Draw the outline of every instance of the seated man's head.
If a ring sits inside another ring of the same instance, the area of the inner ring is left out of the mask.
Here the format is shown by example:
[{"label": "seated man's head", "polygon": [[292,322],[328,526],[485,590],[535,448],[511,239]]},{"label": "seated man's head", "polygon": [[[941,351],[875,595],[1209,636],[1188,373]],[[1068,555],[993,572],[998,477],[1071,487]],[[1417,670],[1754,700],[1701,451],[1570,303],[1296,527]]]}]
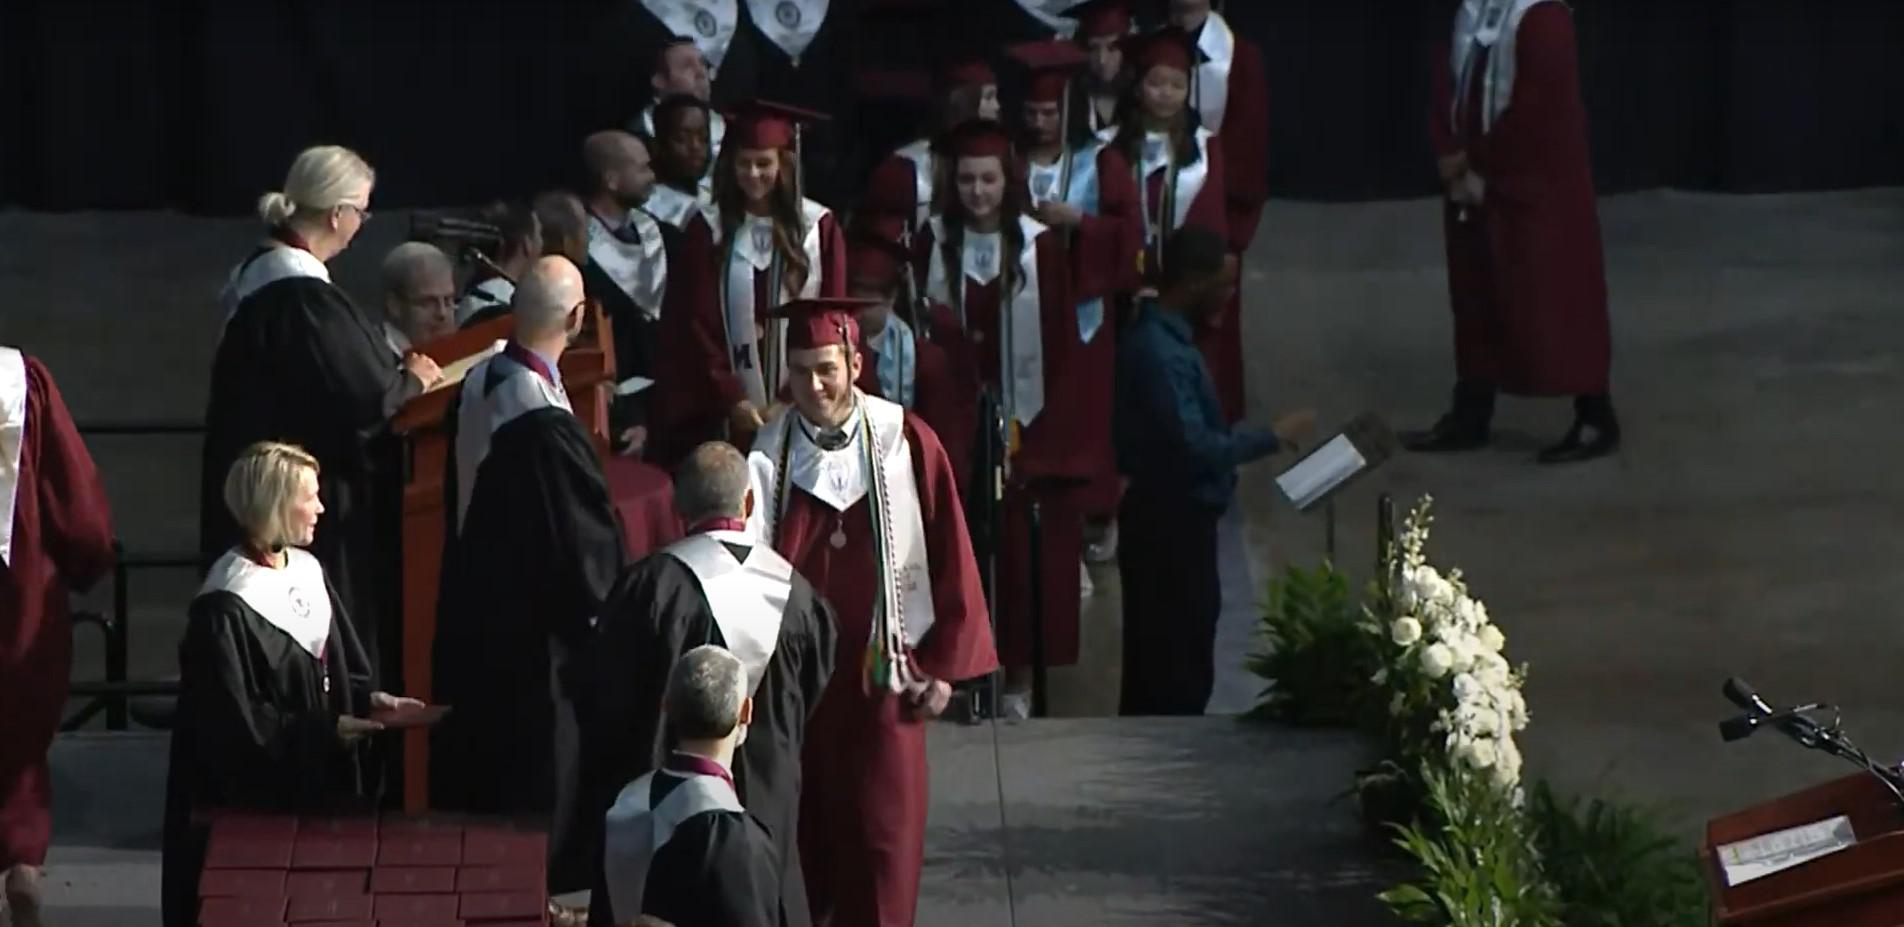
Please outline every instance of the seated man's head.
[{"label": "seated man's head", "polygon": [[317,459],[298,446],[274,442],[259,442],[246,448],[229,468],[223,489],[224,501],[254,552],[275,552],[290,546],[307,546],[313,541],[316,523],[324,508],[319,498]]},{"label": "seated man's head", "polygon": [[751,513],[753,502],[747,461],[737,448],[725,442],[716,441],[701,444],[678,467],[674,475],[674,506],[683,523],[691,529],[717,519],[745,520]]},{"label": "seated man's head", "polygon": [[583,144],[583,159],[591,187],[591,201],[602,195],[611,198],[623,212],[645,204],[655,182],[648,143],[631,134],[618,130],[607,130],[590,135]]},{"label": "seated man's head", "polygon": [[453,311],[456,293],[453,267],[448,257],[434,245],[422,242],[404,242],[385,256],[381,271],[385,318],[414,345],[420,345],[453,332],[455,328]]},{"label": "seated man's head", "polygon": [[711,111],[704,100],[684,94],[676,94],[662,99],[653,112],[655,146],[652,152],[655,172],[660,181],[684,190],[694,189],[703,175],[707,173],[713,155],[711,136]]},{"label": "seated man's head", "polygon": [[511,300],[511,310],[516,319],[516,339],[525,345],[538,346],[560,342],[564,346],[580,332],[585,316],[586,297],[581,273],[573,262],[557,254],[539,258],[518,282]]},{"label": "seated man's head", "polygon": [[706,60],[692,39],[676,35],[657,54],[651,85],[657,99],[677,94],[687,95],[702,101],[711,100],[711,78]]},{"label": "seated man's head", "polygon": [[578,268],[588,262],[587,218],[584,204],[573,193],[559,190],[541,193],[534,199],[533,208],[539,224],[544,255],[563,256]]},{"label": "seated man's head", "polygon": [[677,660],[669,675],[663,701],[663,713],[676,739],[684,746],[730,750],[744,740],[746,727],[752,721],[753,707],[745,666],[733,653],[718,645],[706,644],[691,649]]},{"label": "seated man's head", "polygon": [[480,214],[481,220],[497,228],[501,240],[495,248],[484,245],[484,254],[507,270],[518,272],[543,253],[542,232],[539,219],[531,204],[520,201],[497,201],[485,207]]},{"label": "seated man's head", "polygon": [[1178,230],[1165,241],[1159,287],[1161,298],[1170,307],[1181,311],[1198,323],[1209,324],[1214,322],[1235,290],[1237,282],[1237,264],[1228,251],[1228,244],[1224,237],[1204,227],[1192,225]]}]

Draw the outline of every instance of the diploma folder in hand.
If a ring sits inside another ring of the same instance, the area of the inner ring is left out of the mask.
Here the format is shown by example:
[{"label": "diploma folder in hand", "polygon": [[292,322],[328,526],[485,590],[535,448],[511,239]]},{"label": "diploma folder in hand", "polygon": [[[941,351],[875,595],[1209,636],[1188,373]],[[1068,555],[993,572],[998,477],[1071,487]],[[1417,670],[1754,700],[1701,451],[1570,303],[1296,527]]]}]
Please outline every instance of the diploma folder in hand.
[{"label": "diploma folder in hand", "polygon": [[1276,478],[1278,485],[1299,511],[1307,511],[1324,502],[1359,477],[1377,468],[1393,455],[1398,445],[1392,431],[1375,413],[1364,413],[1351,421],[1341,432],[1323,442]]},{"label": "diploma folder in hand", "polygon": [[450,706],[438,705],[426,705],[421,707],[409,708],[382,709],[373,711],[367,719],[381,724],[388,729],[397,729],[432,726],[441,720],[450,710]]}]

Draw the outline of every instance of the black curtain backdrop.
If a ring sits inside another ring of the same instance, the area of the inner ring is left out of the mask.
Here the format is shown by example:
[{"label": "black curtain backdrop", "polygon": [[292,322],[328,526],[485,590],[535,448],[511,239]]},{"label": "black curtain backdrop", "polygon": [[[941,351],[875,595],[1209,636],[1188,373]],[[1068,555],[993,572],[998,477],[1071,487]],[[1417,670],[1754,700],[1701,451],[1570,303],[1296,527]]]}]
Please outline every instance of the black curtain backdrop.
[{"label": "black curtain backdrop", "polygon": [[[360,149],[379,171],[379,207],[463,204],[573,182],[580,138],[589,131],[622,123],[646,101],[648,64],[662,31],[632,0],[166,0],[14,0],[0,5],[0,204],[41,210],[167,208],[210,214],[244,213],[261,191],[277,188],[291,156],[308,143],[336,142]],[[1606,193],[1660,186],[1745,193],[1904,184],[1904,3],[1892,0],[1580,0],[1575,4],[1596,171]],[[1281,198],[1347,200],[1427,195],[1434,190],[1424,128],[1430,48],[1449,28],[1448,0],[1230,0],[1229,18],[1264,49],[1270,82],[1271,190]],[[927,68],[952,53],[1040,35],[1037,25],[1009,0],[941,0],[942,10],[911,23],[861,26],[862,6],[894,0],[834,0],[829,24],[798,68],[744,24],[715,89],[721,102],[759,93],[832,111],[837,120],[815,133],[811,166],[817,196],[846,199],[872,158],[914,131],[891,106],[856,103],[854,76],[867,68]]]}]

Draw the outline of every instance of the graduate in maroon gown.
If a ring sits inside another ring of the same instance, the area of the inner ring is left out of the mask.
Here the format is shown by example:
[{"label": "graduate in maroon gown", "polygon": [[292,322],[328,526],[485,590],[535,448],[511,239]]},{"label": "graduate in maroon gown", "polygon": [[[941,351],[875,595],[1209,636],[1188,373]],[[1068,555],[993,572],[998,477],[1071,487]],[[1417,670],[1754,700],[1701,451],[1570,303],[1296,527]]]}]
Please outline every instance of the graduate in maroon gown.
[{"label": "graduate in maroon gown", "polygon": [[1127,90],[1130,78],[1125,59],[1125,45],[1135,26],[1129,0],[1087,0],[1066,10],[1066,15],[1074,18],[1078,24],[1070,39],[1087,55],[1088,65],[1081,79],[1074,82],[1075,108],[1079,118],[1094,134],[1113,132],[1118,120],[1121,101]]},{"label": "graduate in maroon gown", "polygon": [[1112,376],[1116,355],[1116,305],[1133,294],[1138,284],[1137,261],[1142,235],[1134,176],[1122,154],[1095,136],[1071,91],[1074,76],[1089,62],[1088,56],[1069,41],[1048,41],[1015,47],[1011,52],[1030,72],[1017,120],[1025,153],[1028,188],[1035,218],[1065,235],[1071,266],[1073,296],[1078,302],[1078,345],[1067,377],[1075,379],[1077,433],[1096,465],[1077,501],[1087,518],[1108,519],[1116,513],[1121,482],[1110,447]]},{"label": "graduate in maroon gown", "polygon": [[1198,112],[1203,126],[1214,132],[1224,153],[1229,237],[1233,254],[1245,252],[1254,237],[1267,195],[1268,145],[1266,70],[1261,50],[1255,42],[1235,32],[1212,0],[1168,0],[1170,24],[1194,37],[1199,63],[1192,75],[1191,104]]},{"label": "graduate in maroon gown", "polygon": [[796,125],[825,117],[773,103],[755,100],[731,113],[727,138],[717,160],[714,209],[690,216],[681,236],[680,260],[672,261],[657,338],[655,418],[657,459],[668,465],[705,440],[725,439],[745,450],[786,384],[782,324],[767,321],[769,309],[791,299],[842,295],[845,291],[845,245],[832,210],[801,195]]},{"label": "graduate in maroon gown", "polygon": [[[1038,574],[1042,582],[1043,655],[1047,665],[1069,665],[1077,662],[1082,525],[1076,490],[1094,473],[1089,427],[1080,413],[1087,382],[1071,375],[1083,348],[1064,235],[1029,216],[1023,170],[1006,131],[995,122],[973,121],[954,130],[945,143],[953,187],[941,192],[939,209],[915,243],[925,265],[926,298],[947,310],[956,327],[935,336],[952,357],[954,373],[968,395],[991,391],[1011,432],[997,566],[1000,657],[1009,669],[1004,710],[1020,717],[1028,711],[1033,646],[1032,507],[1038,505],[1042,527]],[[969,473],[990,465],[976,458],[976,434],[962,446],[948,436],[947,447]]]},{"label": "graduate in maroon gown", "polygon": [[918,298],[912,271],[910,248],[901,240],[903,220],[862,221],[848,239],[850,297],[870,300],[858,313],[865,363],[856,384],[865,393],[892,401],[914,412],[939,434],[972,434],[977,426],[972,399],[954,378],[948,353],[926,334],[933,330],[943,331],[953,324],[942,307],[931,307]]},{"label": "graduate in maroon gown", "polygon": [[[1126,99],[1125,113],[1110,143],[1135,167],[1133,175],[1144,179],[1138,187],[1144,250],[1144,273],[1155,276],[1169,259],[1163,245],[1172,232],[1193,224],[1229,238],[1225,151],[1188,102],[1197,50],[1186,32],[1167,27],[1131,42],[1134,82]],[[1233,421],[1240,417],[1243,375],[1237,300],[1233,299],[1224,312],[1200,326],[1196,335],[1228,417]]]},{"label": "graduate in maroon gown", "polygon": [[854,301],[820,300],[786,306],[793,408],[761,430],[750,458],[755,500],[749,528],[772,543],[835,607],[839,633],[837,667],[806,732],[799,848],[815,922],[836,927],[911,927],[916,912],[927,812],[926,722],[944,711],[954,683],[993,672],[997,664],[980,580],[949,460],[930,427],[896,404],[863,394],[852,386],[862,369]]},{"label": "graduate in maroon gown", "polygon": [[915,140],[902,147],[875,166],[863,198],[881,212],[910,212],[910,232],[917,234],[927,222],[941,193],[939,188],[945,181],[944,154],[935,150],[935,142],[949,130],[972,119],[998,120],[1000,112],[997,76],[990,66],[981,59],[964,61],[948,69],[939,77],[941,110],[932,134]]},{"label": "graduate in maroon gown", "polygon": [[1565,4],[1543,0],[1465,0],[1458,13],[1451,48],[1437,59],[1431,133],[1447,195],[1444,213],[1450,295],[1455,321],[1457,383],[1452,409],[1431,430],[1404,438],[1417,451],[1467,450],[1487,445],[1495,394],[1575,397],[1575,423],[1561,441],[1539,453],[1543,463],[1593,459],[1616,450],[1621,434],[1609,395],[1610,336],[1603,254],[1588,150],[1571,12]]},{"label": "graduate in maroon gown", "polygon": [[84,589],[104,575],[114,563],[113,535],[105,492],[93,462],[46,367],[16,349],[0,346],[0,707],[0,807],[0,870],[16,924],[38,924],[40,874],[51,837],[51,781],[46,758],[67,696],[72,644],[67,590]]}]

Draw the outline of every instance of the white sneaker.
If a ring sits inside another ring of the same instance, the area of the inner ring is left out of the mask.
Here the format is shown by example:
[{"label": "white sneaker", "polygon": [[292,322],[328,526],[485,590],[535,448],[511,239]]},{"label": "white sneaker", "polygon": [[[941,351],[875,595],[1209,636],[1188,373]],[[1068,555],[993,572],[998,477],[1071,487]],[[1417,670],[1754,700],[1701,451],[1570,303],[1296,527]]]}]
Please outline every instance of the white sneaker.
[{"label": "white sneaker", "polygon": [[1118,546],[1118,528],[1114,520],[1107,524],[1103,534],[1094,542],[1087,544],[1085,551],[1085,562],[1100,564],[1116,561]]},{"label": "white sneaker", "polygon": [[1008,721],[1021,721],[1028,720],[1030,713],[1030,702],[1029,695],[1025,693],[1005,693],[1000,696],[999,718]]},{"label": "white sneaker", "polygon": [[1082,599],[1089,599],[1094,595],[1095,589],[1093,580],[1090,573],[1088,561],[1080,564],[1080,595]]}]

